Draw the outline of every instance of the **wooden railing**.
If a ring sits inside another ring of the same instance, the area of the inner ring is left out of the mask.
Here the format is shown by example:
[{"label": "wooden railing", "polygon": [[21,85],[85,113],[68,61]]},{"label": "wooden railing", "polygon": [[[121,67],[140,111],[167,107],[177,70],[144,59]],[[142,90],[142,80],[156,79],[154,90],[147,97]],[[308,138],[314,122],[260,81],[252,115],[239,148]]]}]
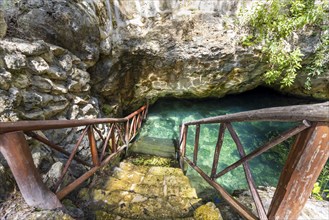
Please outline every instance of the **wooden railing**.
[{"label": "wooden railing", "polygon": [[[124,118],[109,118],[95,119],[73,120],[54,120],[32,121],[4,122],[0,122],[0,151],[6,159],[12,171],[16,181],[25,200],[29,205],[49,209],[60,207],[62,206],[59,201],[75,189],[82,183],[92,176],[97,170],[106,165],[123,151],[128,148],[129,144],[137,134],[142,125],[142,121],[147,117],[148,105],[146,105]],[[52,149],[61,153],[68,157],[68,159],[64,167],[61,175],[59,179],[52,189],[53,193],[46,187],[33,163],[32,157],[26,140],[24,134],[48,146]],[[68,128],[78,127],[82,127],[82,132],[73,149],[70,153],[62,147],[47,139],[44,135],[40,135],[37,131],[44,130]],[[89,168],[89,170],[81,176],[65,187],[61,186],[71,164],[73,160]],[[88,137],[91,154],[91,163],[77,156],[77,151],[86,135]],[[103,125],[104,134],[96,127],[101,124]],[[99,137],[97,145],[96,134]],[[101,146],[99,150],[97,146]],[[59,191],[60,186],[62,187]]]},{"label": "wooden railing", "polygon": [[[311,193],[314,184],[329,156],[329,102],[319,104],[269,108],[226,115],[203,119],[184,123],[181,128],[181,132],[179,144],[180,150],[180,161],[183,169],[185,162],[198,172],[211,186],[215,188],[228,203],[243,217],[247,219],[296,219]],[[282,172],[270,207],[267,213],[264,208],[255,183],[253,179],[248,161],[295,135],[298,135],[294,144],[291,149],[287,160]],[[251,121],[266,121],[301,122],[295,127],[286,131],[250,153],[246,154],[243,146],[238,135],[232,126],[232,122],[249,122]],[[216,180],[228,172],[236,168],[242,164],[248,186],[256,207],[257,216],[230,195]],[[209,175],[198,166],[198,159],[200,130],[203,124],[219,124],[219,129],[217,142],[214,153],[211,172]],[[227,128],[237,147],[240,156],[239,160],[220,171],[217,170],[221,150],[224,139],[224,133]],[[186,151],[188,128],[195,125],[195,132],[193,158],[188,158]]]}]

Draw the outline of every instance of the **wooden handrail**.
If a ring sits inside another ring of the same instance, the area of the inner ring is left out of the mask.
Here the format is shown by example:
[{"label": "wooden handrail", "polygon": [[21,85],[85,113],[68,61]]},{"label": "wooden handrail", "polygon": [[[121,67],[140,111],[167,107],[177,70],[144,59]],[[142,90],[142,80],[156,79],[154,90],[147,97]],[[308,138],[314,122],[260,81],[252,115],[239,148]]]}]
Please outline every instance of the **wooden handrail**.
[{"label": "wooden handrail", "polygon": [[141,107],[141,108],[132,113],[125,117],[123,118],[127,120],[128,120],[132,118],[136,115],[143,111],[147,108],[148,108],[148,104]]},{"label": "wooden handrail", "polygon": [[94,119],[68,120],[41,120],[27,121],[5,122],[0,122],[0,134],[9,132],[20,131],[26,132],[27,131],[44,130],[55,129],[68,128],[99,124],[112,123],[120,123],[129,121],[132,118],[148,108],[148,105],[145,105],[136,111],[123,118],[98,118]]},{"label": "wooden handrail", "polygon": [[121,118],[99,118],[97,119],[93,119],[71,120],[44,120],[28,121],[6,122],[0,122],[0,134],[9,132],[20,131],[25,131],[46,130],[53,129],[70,128],[83,126],[100,124],[111,123],[116,123],[125,122],[129,119]]},{"label": "wooden handrail", "polygon": [[304,120],[318,122],[329,122],[329,102],[325,102],[323,103],[307,105],[296,105],[284,107],[279,107],[267,108],[256,110],[247,111],[225,115],[213,117],[187,122],[184,125],[188,125],[207,124],[212,123],[237,122],[248,121],[302,121]]},{"label": "wooden handrail", "polygon": [[[129,144],[134,138],[141,127],[143,119],[145,119],[148,108],[148,104],[124,118],[107,118],[93,119],[71,120],[46,120],[28,121],[6,122],[0,122],[0,151],[6,158],[14,175],[20,189],[25,200],[28,204],[41,208],[52,209],[62,207],[58,199],[61,199],[74,190],[79,185],[91,176],[98,170],[110,162],[123,151],[128,148]],[[53,187],[56,193],[63,180],[73,159],[85,165],[91,167],[91,169],[71,183],[63,188],[57,193],[57,197],[42,183],[41,178],[36,169],[33,163],[33,159],[23,132],[29,136],[47,145],[51,148],[64,154],[69,157],[66,163],[59,179]],[[43,130],[67,128],[73,128],[76,127],[85,127],[78,141],[75,145],[71,153],[47,139],[33,132],[37,130]],[[75,156],[85,136],[87,134],[89,141],[89,146],[91,150],[92,165]],[[102,124],[110,129],[104,129],[106,140],[103,136],[102,132],[93,125]],[[96,149],[98,145],[94,134],[97,133],[103,146],[101,150]],[[101,153],[100,157],[97,153]],[[128,125],[125,127],[121,126]]]},{"label": "wooden handrail", "polygon": [[[295,191],[285,192],[285,184],[289,184],[293,186],[297,183],[309,188],[304,190],[303,201],[308,197],[319,173],[311,175],[311,179],[305,182],[306,177],[303,173],[310,170],[306,167],[315,166],[314,160],[320,165],[319,170],[323,167],[329,156],[328,142],[329,130],[329,102],[306,105],[298,105],[283,107],[277,107],[248,111],[213,117],[182,123],[179,143],[180,153],[180,163],[182,168],[184,168],[184,161],[200,174],[210,185],[214,187],[231,206],[242,216],[247,219],[258,219],[262,220],[273,219],[277,219],[277,217],[287,216],[297,218],[300,211],[303,205],[300,203],[293,205],[288,205],[297,209],[289,213],[288,208],[284,208],[284,212],[277,207],[285,207],[285,203],[291,198],[297,198],[290,195],[299,196]],[[285,165],[284,172],[288,172],[290,178],[281,176],[278,186],[280,192],[276,192],[275,196],[280,202],[272,202],[273,207],[269,213],[266,213],[259,195],[249,166],[248,161],[270,149],[287,139],[299,134],[294,146],[301,145],[306,149],[313,149],[318,148],[323,150],[307,151],[303,152],[303,156],[299,155],[298,149],[290,152],[293,162],[287,160]],[[246,122],[250,121],[270,121],[293,122],[302,122],[298,125],[282,133],[265,144],[259,147],[250,153],[246,154],[239,138],[231,123],[234,122]],[[216,179],[239,166],[243,165],[245,175],[251,194],[256,206],[258,217],[254,216],[251,212],[247,211],[240,203],[233,199],[219,184]],[[199,145],[200,128],[202,124],[219,124],[220,126],[215,149],[211,172],[209,177],[197,164]],[[227,128],[232,138],[236,144],[240,156],[239,160],[217,173],[217,168],[221,149],[224,139],[225,128]],[[187,132],[188,128],[195,125],[193,160],[189,159],[186,155]],[[288,166],[298,163],[308,165],[300,166],[295,171]],[[307,134],[312,135],[317,138],[307,137],[300,138],[302,134]],[[293,172],[298,173],[299,177],[295,179],[291,178]],[[315,157],[307,156],[313,153]],[[299,171],[301,166],[304,172]],[[302,139],[301,144],[297,141]]]}]

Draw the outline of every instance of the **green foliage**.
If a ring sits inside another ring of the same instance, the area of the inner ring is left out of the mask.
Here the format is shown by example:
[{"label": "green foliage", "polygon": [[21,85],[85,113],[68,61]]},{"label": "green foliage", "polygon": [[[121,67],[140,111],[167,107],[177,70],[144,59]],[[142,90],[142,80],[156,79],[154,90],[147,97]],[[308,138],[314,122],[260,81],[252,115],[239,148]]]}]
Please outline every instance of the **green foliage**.
[{"label": "green foliage", "polygon": [[[269,69],[264,75],[266,83],[270,84],[279,80],[282,87],[289,86],[293,83],[298,71],[302,66],[301,62],[304,55],[301,52],[299,47],[294,44],[294,34],[300,31],[307,26],[321,26],[326,15],[325,10],[327,0],[322,0],[316,5],[313,0],[268,0],[264,3],[259,3],[252,14],[247,18],[251,34],[246,37],[242,40],[242,46],[248,46],[261,45],[263,58],[268,62]],[[316,56],[310,67],[308,77],[321,74],[324,68],[323,61],[328,47],[325,47],[325,39],[319,48]]]},{"label": "green foliage", "polygon": [[328,187],[329,179],[329,164],[326,164],[324,168],[321,172],[319,177],[318,178],[317,182],[316,182],[312,191],[312,195],[315,199],[320,200],[324,200],[322,199],[329,200],[329,185]]},{"label": "green foliage", "polygon": [[[321,43],[319,47],[318,46],[317,51],[310,65],[306,67],[306,72],[307,76],[305,84],[305,88],[309,90],[311,89],[311,78],[317,76],[318,76],[324,73],[325,68],[328,68],[329,56],[329,31],[326,32],[326,33],[321,36]],[[327,30],[329,30],[329,26],[326,26]]]}]

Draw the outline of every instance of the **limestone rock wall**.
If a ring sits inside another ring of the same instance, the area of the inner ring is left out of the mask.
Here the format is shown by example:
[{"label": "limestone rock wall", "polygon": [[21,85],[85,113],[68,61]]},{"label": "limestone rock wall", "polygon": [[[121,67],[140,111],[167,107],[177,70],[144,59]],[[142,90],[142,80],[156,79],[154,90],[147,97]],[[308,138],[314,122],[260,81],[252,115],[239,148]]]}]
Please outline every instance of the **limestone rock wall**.
[{"label": "limestone rock wall", "polygon": [[[222,0],[206,2],[202,1],[131,1],[128,5],[123,1],[114,1],[106,5],[110,22],[107,29],[111,37],[111,53],[102,55],[96,65],[89,69],[91,73],[92,85],[99,94],[105,98],[105,102],[119,102],[123,106],[138,106],[147,99],[152,100],[166,96],[187,98],[220,97],[233,93],[240,93],[264,84],[262,75],[266,72],[267,65],[261,60],[259,48],[244,48],[239,45],[240,38],[247,34],[245,27],[239,26],[239,21],[243,21],[246,17],[242,12],[258,2],[246,1],[230,1]],[[300,76],[292,87],[282,90],[288,93],[303,96],[309,96],[322,99],[329,99],[329,70],[325,74],[312,80],[312,90],[306,90],[304,84],[306,76]],[[306,59],[311,57],[315,50],[319,41],[319,32],[309,30],[296,36],[296,42],[300,45]],[[281,90],[276,84],[271,87]]]},{"label": "limestone rock wall", "polygon": [[[79,58],[64,48],[47,43],[41,40],[37,41],[28,41],[20,39],[6,39],[0,40],[0,122],[14,121],[18,120],[67,119],[94,118],[100,117],[100,113],[98,100],[91,95],[90,86],[90,76],[86,69],[86,64],[82,62]],[[28,140],[34,162],[37,168],[44,174],[43,177],[48,186],[52,186],[58,179],[66,161],[62,154],[56,153],[54,154],[50,149],[39,142]],[[61,129],[46,131],[39,134],[44,135],[56,144],[63,147],[68,151],[72,151],[81,133],[81,128],[74,128],[72,129]],[[71,166],[65,182],[73,180],[84,172],[85,168],[78,164]],[[79,149],[78,155],[86,160],[90,160],[90,155],[89,142],[85,138]],[[7,177],[9,172],[0,172],[0,177],[5,180],[4,188],[9,190],[14,187],[7,187]],[[3,164],[4,170],[8,170],[7,164],[0,154],[0,169]]]},{"label": "limestone rock wall", "polygon": [[[189,98],[220,97],[232,93],[239,93],[263,85],[262,76],[267,67],[260,57],[259,48],[244,48],[239,45],[240,38],[247,34],[246,27],[242,27],[240,22],[246,18],[245,9],[249,9],[260,1],[224,0],[207,1],[197,0],[151,0],[56,0],[17,0],[15,5],[7,3],[7,19],[8,27],[7,36],[12,36],[34,40],[41,39],[45,41],[65,48],[82,60],[90,74],[90,82],[93,93],[98,95],[106,111],[112,113],[120,113],[123,107],[133,109],[144,103],[146,98],[153,101],[160,97],[169,96]],[[312,90],[305,90],[303,76],[297,79],[295,85],[285,91],[293,94],[324,99],[329,99],[328,86],[329,71],[324,75],[314,80]],[[319,41],[319,33],[309,29],[307,34],[301,33],[295,36],[295,42],[300,45],[306,58],[312,56]]]},{"label": "limestone rock wall", "polygon": [[2,9],[0,9],[0,39],[1,39],[5,36],[7,29],[7,25],[4,18],[4,11],[3,13]]},{"label": "limestone rock wall", "polygon": [[19,39],[5,39],[0,42],[0,111],[1,121],[14,121],[18,119],[49,119],[54,118],[75,119],[81,117],[98,117],[98,101],[90,95],[90,76],[86,69],[86,65],[77,57],[65,49],[40,41],[31,42]]}]

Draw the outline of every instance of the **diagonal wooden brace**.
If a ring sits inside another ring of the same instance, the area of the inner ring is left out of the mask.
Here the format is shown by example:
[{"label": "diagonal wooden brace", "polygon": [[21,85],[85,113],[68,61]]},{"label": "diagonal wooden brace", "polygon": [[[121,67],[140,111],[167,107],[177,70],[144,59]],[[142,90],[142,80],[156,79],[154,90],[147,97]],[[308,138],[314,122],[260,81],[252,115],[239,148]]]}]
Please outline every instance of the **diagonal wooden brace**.
[{"label": "diagonal wooden brace", "polygon": [[31,153],[26,140],[23,132],[12,132],[10,133],[0,134],[0,151],[6,159],[13,174],[24,199],[28,205],[44,209],[53,209],[57,208],[62,207],[62,205],[54,193],[51,192],[42,181],[42,180],[34,164]]}]

